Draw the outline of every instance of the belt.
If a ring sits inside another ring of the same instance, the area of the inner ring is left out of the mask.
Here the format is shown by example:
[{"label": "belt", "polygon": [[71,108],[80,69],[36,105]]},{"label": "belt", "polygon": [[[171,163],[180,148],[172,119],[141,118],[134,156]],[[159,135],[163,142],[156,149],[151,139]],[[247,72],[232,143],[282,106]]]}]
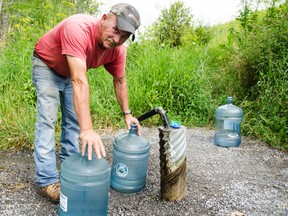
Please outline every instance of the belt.
[{"label": "belt", "polygon": [[41,59],[41,58],[35,50],[33,52],[33,57],[37,57],[35,58]]}]

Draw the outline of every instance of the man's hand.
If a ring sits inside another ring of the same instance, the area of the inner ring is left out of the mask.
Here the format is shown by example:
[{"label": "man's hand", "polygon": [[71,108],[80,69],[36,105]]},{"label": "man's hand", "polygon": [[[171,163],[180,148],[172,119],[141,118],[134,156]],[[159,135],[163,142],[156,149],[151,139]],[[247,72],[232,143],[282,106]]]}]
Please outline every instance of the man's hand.
[{"label": "man's hand", "polygon": [[128,130],[130,130],[130,126],[131,124],[135,124],[137,127],[137,134],[140,135],[141,135],[141,129],[138,119],[134,117],[130,114],[128,114],[124,116],[125,120],[125,123]]},{"label": "man's hand", "polygon": [[96,155],[99,159],[103,156],[104,158],[106,155],[105,149],[101,139],[100,135],[96,133],[93,129],[88,129],[81,132],[80,137],[81,145],[81,150],[82,156],[84,156],[86,151],[86,146],[88,146],[88,160],[92,160],[92,155],[93,149],[96,154]]}]

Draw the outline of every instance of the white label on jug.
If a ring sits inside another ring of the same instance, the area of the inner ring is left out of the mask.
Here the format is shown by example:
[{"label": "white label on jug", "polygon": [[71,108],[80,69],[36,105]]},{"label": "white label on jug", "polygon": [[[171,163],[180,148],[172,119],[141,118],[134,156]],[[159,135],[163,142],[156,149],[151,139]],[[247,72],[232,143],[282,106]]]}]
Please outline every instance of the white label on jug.
[{"label": "white label on jug", "polygon": [[68,200],[68,198],[64,195],[61,193],[60,194],[60,202],[59,202],[61,209],[65,212],[67,212]]},{"label": "white label on jug", "polygon": [[116,166],[116,172],[119,177],[123,177],[127,176],[128,172],[128,167],[126,165],[122,163],[118,163]]},{"label": "white label on jug", "polygon": [[224,122],[223,129],[226,130],[234,130],[234,128],[235,122],[230,120],[224,120]]}]

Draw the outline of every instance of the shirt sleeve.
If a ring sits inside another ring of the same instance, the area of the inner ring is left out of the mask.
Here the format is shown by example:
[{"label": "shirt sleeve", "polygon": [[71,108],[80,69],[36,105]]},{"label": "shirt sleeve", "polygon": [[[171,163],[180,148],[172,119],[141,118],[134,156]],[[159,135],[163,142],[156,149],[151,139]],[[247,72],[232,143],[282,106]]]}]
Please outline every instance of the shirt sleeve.
[{"label": "shirt sleeve", "polygon": [[74,57],[77,57],[85,61],[86,61],[87,56],[86,54],[86,50],[88,45],[87,41],[88,41],[87,37],[88,37],[85,31],[81,26],[80,24],[74,23],[68,23],[63,29],[61,36],[61,44],[62,50],[61,54],[64,55],[70,55]]}]

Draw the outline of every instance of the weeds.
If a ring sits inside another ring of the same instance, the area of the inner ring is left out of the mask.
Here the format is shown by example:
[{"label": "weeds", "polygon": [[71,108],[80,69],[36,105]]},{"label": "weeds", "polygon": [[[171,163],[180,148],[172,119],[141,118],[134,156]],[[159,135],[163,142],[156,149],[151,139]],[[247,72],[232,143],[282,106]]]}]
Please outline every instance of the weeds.
[{"label": "weeds", "polygon": [[[135,118],[161,105],[165,109],[170,120],[176,120],[189,127],[213,127],[214,121],[214,113],[217,107],[223,104],[227,96],[233,96],[236,104],[244,110],[244,120],[242,124],[243,134],[256,137],[277,148],[288,149],[288,101],[288,75],[287,36],[288,29],[287,4],[278,8],[269,10],[259,18],[249,10],[242,14],[241,25],[228,23],[230,34],[223,34],[223,28],[211,28],[209,32],[213,29],[213,36],[208,44],[186,43],[185,46],[174,48],[156,43],[152,40],[145,38],[129,45],[126,70],[129,89],[130,108]],[[31,82],[31,56],[34,45],[42,34],[50,28],[61,19],[73,12],[73,5],[66,10],[54,11],[46,15],[50,21],[46,23],[46,19],[40,11],[30,10],[23,1],[19,1],[23,10],[11,19],[12,31],[7,41],[7,47],[1,47],[0,64],[0,149],[23,148],[32,149],[36,111],[36,99],[35,90]],[[120,108],[114,95],[112,77],[101,67],[87,72],[91,89],[91,111],[94,123],[96,129],[115,128],[125,127]],[[143,126],[161,125],[161,118],[153,117],[143,122]],[[39,8],[46,7],[55,8],[49,0],[32,2],[35,4],[44,4]],[[60,111],[56,127],[56,140],[59,136],[61,115]],[[18,10],[14,6],[10,11]]]}]

